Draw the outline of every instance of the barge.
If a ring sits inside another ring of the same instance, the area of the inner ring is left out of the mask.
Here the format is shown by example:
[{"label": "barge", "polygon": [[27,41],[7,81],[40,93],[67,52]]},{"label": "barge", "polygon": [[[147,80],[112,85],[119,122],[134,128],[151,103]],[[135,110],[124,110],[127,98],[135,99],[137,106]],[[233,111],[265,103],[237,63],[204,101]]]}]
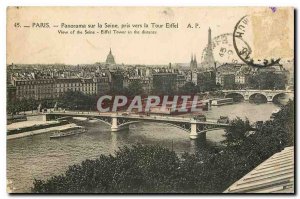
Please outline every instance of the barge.
[{"label": "barge", "polygon": [[211,104],[213,106],[219,106],[228,104],[232,104],[234,103],[233,98],[218,98],[216,99],[212,99]]},{"label": "barge", "polygon": [[59,130],[53,133],[50,137],[50,139],[65,137],[79,134],[84,133],[87,131],[84,127],[80,126],[74,126],[76,127],[72,127],[64,130]]}]

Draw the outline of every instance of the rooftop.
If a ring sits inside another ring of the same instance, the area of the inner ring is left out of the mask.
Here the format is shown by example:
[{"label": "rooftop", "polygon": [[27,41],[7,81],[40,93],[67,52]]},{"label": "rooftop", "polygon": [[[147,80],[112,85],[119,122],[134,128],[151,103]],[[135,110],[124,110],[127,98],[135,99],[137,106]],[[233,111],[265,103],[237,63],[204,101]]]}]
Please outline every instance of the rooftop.
[{"label": "rooftop", "polygon": [[283,150],[275,154],[254,169],[232,185],[228,189],[223,192],[226,193],[294,193],[294,146],[290,147],[287,147]]}]

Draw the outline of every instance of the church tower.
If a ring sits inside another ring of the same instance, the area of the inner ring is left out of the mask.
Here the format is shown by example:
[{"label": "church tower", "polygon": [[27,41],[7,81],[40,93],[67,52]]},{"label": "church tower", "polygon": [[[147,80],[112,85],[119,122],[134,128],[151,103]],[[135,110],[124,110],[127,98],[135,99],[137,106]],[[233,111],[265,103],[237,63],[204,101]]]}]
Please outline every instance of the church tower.
[{"label": "church tower", "polygon": [[192,53],[191,57],[190,66],[190,70],[192,71],[196,71],[197,69],[197,64],[196,55],[193,55]]},{"label": "church tower", "polygon": [[107,56],[106,60],[106,64],[116,64],[114,57],[112,54],[111,47],[109,53]]},{"label": "church tower", "polygon": [[194,62],[193,57],[193,53],[191,56],[190,66],[190,70],[193,71],[193,64]]},{"label": "church tower", "polygon": [[215,60],[214,60],[212,44],[211,34],[211,30],[209,27],[208,34],[208,43],[204,53],[204,56],[202,62],[202,66],[206,68],[209,68],[214,67]]},{"label": "church tower", "polygon": [[197,63],[196,54],[194,54],[194,69],[196,72],[197,68]]}]

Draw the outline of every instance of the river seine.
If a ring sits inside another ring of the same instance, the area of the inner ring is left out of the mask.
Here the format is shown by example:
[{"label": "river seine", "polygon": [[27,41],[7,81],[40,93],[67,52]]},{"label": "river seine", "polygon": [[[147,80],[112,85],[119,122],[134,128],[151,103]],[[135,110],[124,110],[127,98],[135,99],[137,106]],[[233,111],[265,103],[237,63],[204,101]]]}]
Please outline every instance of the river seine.
[{"label": "river seine", "polygon": [[[67,169],[69,165],[77,164],[86,159],[94,159],[100,156],[100,154],[111,154],[120,147],[137,143],[146,144],[157,144],[172,149],[180,155],[185,152],[195,152],[196,144],[189,139],[188,133],[175,127],[166,126],[162,124],[146,123],[141,123],[130,126],[130,131],[112,133],[107,125],[97,121],[86,121],[74,120],[77,124],[86,126],[88,132],[83,134],[57,139],[48,139],[52,132],[7,141],[7,180],[12,186],[14,192],[30,192],[34,178],[39,179],[46,179],[54,175],[61,174]],[[268,120],[273,111],[279,108],[277,105],[271,103],[263,104],[253,104],[246,102],[218,107],[213,107],[204,113],[209,118],[216,119],[222,116],[228,116],[232,119],[238,116],[244,119],[246,117],[252,122],[259,120]],[[217,147],[223,139],[224,130],[217,131],[212,131],[207,133],[207,140],[209,145]]]}]

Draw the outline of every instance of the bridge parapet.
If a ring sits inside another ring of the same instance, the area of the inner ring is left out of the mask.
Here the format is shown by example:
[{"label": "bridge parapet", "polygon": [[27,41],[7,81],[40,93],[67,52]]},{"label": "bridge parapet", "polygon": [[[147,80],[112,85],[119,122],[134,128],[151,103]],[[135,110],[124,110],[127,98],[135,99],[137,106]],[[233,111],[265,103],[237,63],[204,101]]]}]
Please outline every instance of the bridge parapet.
[{"label": "bridge parapet", "polygon": [[130,124],[141,122],[152,122],[161,123],[176,127],[190,133],[189,134],[190,139],[196,139],[200,137],[201,139],[205,139],[206,132],[211,130],[225,128],[229,125],[216,122],[216,120],[212,120],[202,121],[196,120],[193,118],[174,117],[156,116],[143,116],[143,117],[136,115],[123,115],[113,114],[107,115],[109,114],[102,115],[98,113],[88,113],[70,112],[66,113],[48,113],[44,115],[45,118],[52,119],[57,119],[61,117],[86,117],[92,119],[96,119],[101,121],[111,126],[111,131],[115,132],[120,131],[124,129],[128,129]]}]

